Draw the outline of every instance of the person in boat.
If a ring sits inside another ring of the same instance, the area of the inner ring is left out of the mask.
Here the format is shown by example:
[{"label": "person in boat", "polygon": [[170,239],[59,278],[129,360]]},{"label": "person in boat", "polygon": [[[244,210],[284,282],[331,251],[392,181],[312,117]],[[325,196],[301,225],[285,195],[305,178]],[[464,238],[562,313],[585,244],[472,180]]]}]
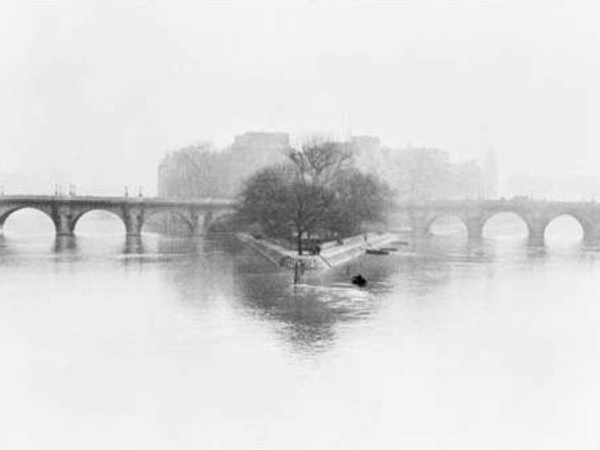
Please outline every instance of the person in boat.
[{"label": "person in boat", "polygon": [[352,283],[358,286],[362,287],[366,285],[367,284],[367,280],[360,274],[356,275],[357,276],[352,277]]}]

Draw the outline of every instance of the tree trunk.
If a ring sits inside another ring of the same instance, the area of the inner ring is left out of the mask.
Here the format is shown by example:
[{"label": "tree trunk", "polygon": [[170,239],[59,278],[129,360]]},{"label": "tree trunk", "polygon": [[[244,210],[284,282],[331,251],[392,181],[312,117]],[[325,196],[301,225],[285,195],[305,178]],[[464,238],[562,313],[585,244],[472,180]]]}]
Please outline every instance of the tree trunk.
[{"label": "tree trunk", "polygon": [[297,246],[298,254],[301,255],[303,254],[302,237],[303,232],[300,230],[298,230],[297,237]]}]

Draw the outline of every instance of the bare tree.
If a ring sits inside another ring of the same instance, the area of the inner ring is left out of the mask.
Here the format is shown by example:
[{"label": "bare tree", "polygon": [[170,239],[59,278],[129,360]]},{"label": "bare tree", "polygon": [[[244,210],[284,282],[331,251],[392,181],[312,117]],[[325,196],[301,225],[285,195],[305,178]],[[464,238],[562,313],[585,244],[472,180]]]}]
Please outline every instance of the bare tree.
[{"label": "bare tree", "polygon": [[298,254],[303,254],[303,236],[312,232],[319,226],[335,201],[335,193],[327,188],[316,184],[303,182],[294,167],[276,166],[263,169],[249,179],[241,195],[241,207],[238,213],[244,222],[258,224],[265,233],[270,236],[291,240],[295,238]]},{"label": "bare tree", "polygon": [[258,224],[267,236],[283,238],[289,241],[295,240],[299,255],[303,253],[303,240],[316,234],[320,237],[345,235],[358,230],[363,222],[377,220],[383,216],[384,207],[387,200],[387,187],[372,175],[365,175],[352,168],[352,154],[349,148],[333,141],[319,144],[307,144],[300,150],[289,151],[290,164],[263,169],[249,179],[241,195],[241,207],[239,213],[242,222],[249,224]]},{"label": "bare tree", "polygon": [[290,149],[287,156],[298,169],[301,178],[303,182],[310,182],[321,185],[328,185],[342,170],[351,166],[353,159],[353,153],[347,144],[326,140],[319,141],[315,137],[302,145],[301,149]]}]

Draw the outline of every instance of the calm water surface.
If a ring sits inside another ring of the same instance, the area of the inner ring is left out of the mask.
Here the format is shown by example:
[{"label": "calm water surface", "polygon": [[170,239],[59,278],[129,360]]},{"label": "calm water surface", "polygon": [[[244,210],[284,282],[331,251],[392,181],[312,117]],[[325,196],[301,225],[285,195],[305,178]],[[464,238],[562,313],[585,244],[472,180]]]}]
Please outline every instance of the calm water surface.
[{"label": "calm water surface", "polygon": [[[600,446],[600,253],[573,243],[533,249],[520,239],[489,239],[474,245],[453,237],[435,238],[389,256],[370,256],[292,288],[290,274],[276,269],[226,235],[187,240],[146,235],[140,242],[110,235],[56,241],[50,236],[10,236],[0,239],[0,449],[84,449],[176,449],[595,449]],[[361,271],[371,282],[365,290],[348,284],[349,275]]]}]

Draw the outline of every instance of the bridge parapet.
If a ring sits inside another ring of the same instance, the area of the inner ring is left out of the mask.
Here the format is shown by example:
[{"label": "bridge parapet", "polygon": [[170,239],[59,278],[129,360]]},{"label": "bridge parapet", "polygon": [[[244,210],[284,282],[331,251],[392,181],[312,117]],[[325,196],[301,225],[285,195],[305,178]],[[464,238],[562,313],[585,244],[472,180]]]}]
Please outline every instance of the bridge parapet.
[{"label": "bridge parapet", "polygon": [[[67,197],[57,196],[37,196],[17,195],[0,197],[0,231],[9,216],[19,210],[26,208],[36,209],[48,215],[54,223],[57,235],[62,236],[73,235],[77,224],[81,217],[89,212],[97,210],[107,211],[116,215],[123,221],[127,235],[134,236],[140,235],[144,224],[147,218],[155,214],[164,213],[174,214],[181,218],[188,224],[191,233],[198,234],[208,229],[215,213],[233,211],[236,205],[235,201],[227,199],[194,199],[190,200],[163,198],[71,196]],[[199,217],[203,216],[204,220],[201,227]]]}]

